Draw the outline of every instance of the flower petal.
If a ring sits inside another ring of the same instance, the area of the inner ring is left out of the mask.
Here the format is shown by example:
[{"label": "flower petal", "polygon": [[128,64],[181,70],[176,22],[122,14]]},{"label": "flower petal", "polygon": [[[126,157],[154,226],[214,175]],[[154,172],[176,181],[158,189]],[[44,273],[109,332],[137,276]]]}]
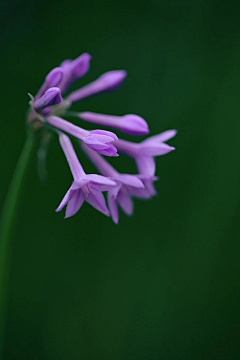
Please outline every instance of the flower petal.
[{"label": "flower petal", "polygon": [[120,173],[119,178],[122,182],[125,185],[138,188],[144,188],[144,184],[143,183],[139,178],[138,176],[134,175],[125,174],[121,174]]},{"label": "flower petal", "polygon": [[115,195],[113,192],[114,191],[109,191],[108,194],[108,204],[110,212],[112,219],[115,224],[118,224],[119,220],[119,216],[117,202]]},{"label": "flower petal", "polygon": [[131,191],[131,195],[137,198],[142,199],[150,199],[151,197],[151,196],[148,191],[144,188],[145,189],[139,188],[132,188]]},{"label": "flower petal", "polygon": [[120,191],[118,195],[117,200],[119,204],[122,209],[127,215],[131,215],[133,212],[133,202],[130,196],[124,193],[122,192],[124,191]]},{"label": "flower petal", "polygon": [[85,199],[86,203],[87,202],[96,209],[100,212],[107,216],[110,216],[109,211],[107,208],[104,196],[103,195],[101,192],[93,189],[91,189],[91,191],[87,197]]},{"label": "flower petal", "polygon": [[136,159],[137,166],[139,173],[145,175],[150,176],[148,177],[154,176],[156,168],[155,161],[153,157],[147,156],[138,156]]},{"label": "flower petal", "polygon": [[63,209],[70,199],[73,194],[72,189],[70,188],[65,195],[58,207],[58,208],[54,211],[59,212]]},{"label": "flower petal", "polygon": [[159,134],[152,136],[142,142],[143,143],[158,143],[165,142],[177,135],[177,130],[173,129],[174,130],[168,130]]},{"label": "flower petal", "polygon": [[91,134],[101,135],[102,136],[104,135],[109,137],[109,141],[108,139],[105,141],[109,142],[113,141],[118,140],[118,138],[116,134],[110,131],[95,129],[97,130],[93,130],[92,129]]},{"label": "flower petal", "polygon": [[79,191],[76,191],[73,197],[69,201],[66,209],[65,218],[68,218],[76,214],[77,212],[81,207],[84,201],[84,195],[82,191],[81,190],[77,190]]},{"label": "flower petal", "polygon": [[175,148],[167,144],[163,143],[148,143],[146,144],[141,144],[141,146],[140,150],[141,154],[148,156],[159,156],[164,155],[174,150],[175,150]]}]

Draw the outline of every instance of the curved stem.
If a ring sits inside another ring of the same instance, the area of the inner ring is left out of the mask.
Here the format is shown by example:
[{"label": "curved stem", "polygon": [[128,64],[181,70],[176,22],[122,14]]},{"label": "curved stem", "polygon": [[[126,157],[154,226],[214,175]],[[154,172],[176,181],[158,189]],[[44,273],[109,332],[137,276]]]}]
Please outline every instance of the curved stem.
[{"label": "curved stem", "polygon": [[27,168],[34,151],[34,147],[36,142],[36,137],[32,132],[29,133],[24,145],[14,172],[2,210],[0,225],[0,359],[3,352],[4,338],[7,309],[7,305],[9,286],[9,276],[11,264],[11,253],[14,230],[14,223],[16,216],[18,205],[26,176]]}]

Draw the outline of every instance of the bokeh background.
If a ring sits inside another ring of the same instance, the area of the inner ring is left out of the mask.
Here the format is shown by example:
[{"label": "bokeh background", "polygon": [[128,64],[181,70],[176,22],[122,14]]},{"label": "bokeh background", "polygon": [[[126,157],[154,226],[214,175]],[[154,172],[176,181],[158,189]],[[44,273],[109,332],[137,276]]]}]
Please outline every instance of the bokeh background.
[{"label": "bokeh background", "polygon": [[[29,172],[18,215],[14,239],[8,319],[4,359],[67,360],[81,359],[86,360],[156,360],[160,359],[229,360],[240,358],[239,342],[240,300],[239,276],[240,272],[239,254],[240,164],[239,158],[240,108],[239,94],[240,84],[240,3],[232,1],[169,0],[61,1],[1,1],[1,133],[1,175],[0,200],[2,205],[15,166],[25,138],[25,115],[28,104],[28,92],[35,93],[49,70],[67,58],[74,58],[86,51],[93,55],[91,70],[76,86],[84,85],[106,71],[125,68],[130,76],[119,91],[109,94],[103,94],[75,105],[75,109],[116,114],[136,113],[148,120],[152,134],[173,128],[178,129],[178,136],[169,142],[177,148],[175,152],[157,159],[157,170],[160,180],[157,185],[158,196],[150,201],[135,201],[134,217],[128,218],[122,213],[118,227],[86,204],[75,217],[66,220],[54,211],[71,182],[71,175],[56,138],[50,144],[48,156],[48,182],[39,183],[35,158]],[[135,173],[134,162],[123,156],[114,163],[122,171]],[[86,171],[95,171],[89,161],[80,153]]]}]

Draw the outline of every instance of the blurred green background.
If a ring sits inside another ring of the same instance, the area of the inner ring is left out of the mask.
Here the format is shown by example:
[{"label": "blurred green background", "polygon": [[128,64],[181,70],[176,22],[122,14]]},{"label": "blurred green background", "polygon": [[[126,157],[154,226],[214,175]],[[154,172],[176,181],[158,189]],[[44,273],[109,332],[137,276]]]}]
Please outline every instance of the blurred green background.
[{"label": "blurred green background", "polygon": [[[91,70],[76,86],[84,85],[106,71],[116,69],[127,69],[129,77],[120,90],[110,94],[103,94],[75,105],[75,109],[116,114],[137,113],[148,121],[152,134],[173,128],[178,129],[178,136],[169,142],[177,148],[175,152],[157,159],[157,170],[160,180],[157,184],[158,196],[149,201],[135,201],[134,217],[129,218],[122,214],[118,226],[86,204],[76,216],[67,220],[63,219],[64,213],[56,214],[55,209],[71,182],[71,176],[56,137],[50,146],[48,157],[49,178],[46,184],[39,183],[35,160],[29,173],[17,220],[13,250],[8,319],[4,359],[69,360],[127,360],[164,359],[229,360],[240,358],[239,342],[240,326],[239,247],[240,169],[239,155],[240,111],[239,91],[240,85],[240,3],[232,1],[171,0],[73,1],[11,1],[0,4],[1,14],[1,174],[0,200],[2,204],[25,138],[25,115],[29,101],[27,93],[36,93],[47,72],[66,58],[74,58],[86,51],[93,55]],[[113,162],[122,171],[135,173],[134,162],[123,156]],[[88,160],[80,154],[85,170],[95,171]]]}]

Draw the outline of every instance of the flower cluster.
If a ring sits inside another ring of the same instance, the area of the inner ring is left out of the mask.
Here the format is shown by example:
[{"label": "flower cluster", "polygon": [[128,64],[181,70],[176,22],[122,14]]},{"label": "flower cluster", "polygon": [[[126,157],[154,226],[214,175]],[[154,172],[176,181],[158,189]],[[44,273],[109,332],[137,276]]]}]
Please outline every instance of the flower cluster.
[{"label": "flower cluster", "polygon": [[[60,66],[55,68],[47,75],[43,84],[35,97],[31,96],[30,107],[28,118],[29,124],[33,125],[37,119],[44,128],[57,132],[61,146],[70,168],[73,178],[73,182],[56,211],[60,211],[66,206],[65,218],[71,217],[79,210],[85,201],[106,216],[111,216],[115,224],[119,221],[118,206],[129,216],[133,211],[133,203],[132,198],[148,199],[155,195],[154,182],[158,179],[155,175],[155,162],[154,157],[164,155],[176,149],[165,142],[176,135],[176,130],[170,130],[148,138],[140,143],[136,143],[120,139],[113,132],[100,129],[90,131],[77,126],[62,118],[68,115],[74,116],[86,122],[93,123],[115,129],[130,135],[145,135],[149,133],[147,122],[140,116],[132,114],[120,116],[100,114],[91,112],[68,112],[71,104],[101,92],[107,92],[118,88],[125,81],[126,75],[125,70],[108,71],[91,83],[65,95],[73,83],[84,76],[89,71],[91,58],[88,53],[84,53],[75,60],[65,60]],[[102,155],[113,157],[119,157],[118,152],[126,154],[135,160],[138,173],[134,175],[119,173]],[[85,173],[67,134],[79,140],[82,149],[97,168],[101,175]],[[107,191],[108,208],[102,192]]]}]

